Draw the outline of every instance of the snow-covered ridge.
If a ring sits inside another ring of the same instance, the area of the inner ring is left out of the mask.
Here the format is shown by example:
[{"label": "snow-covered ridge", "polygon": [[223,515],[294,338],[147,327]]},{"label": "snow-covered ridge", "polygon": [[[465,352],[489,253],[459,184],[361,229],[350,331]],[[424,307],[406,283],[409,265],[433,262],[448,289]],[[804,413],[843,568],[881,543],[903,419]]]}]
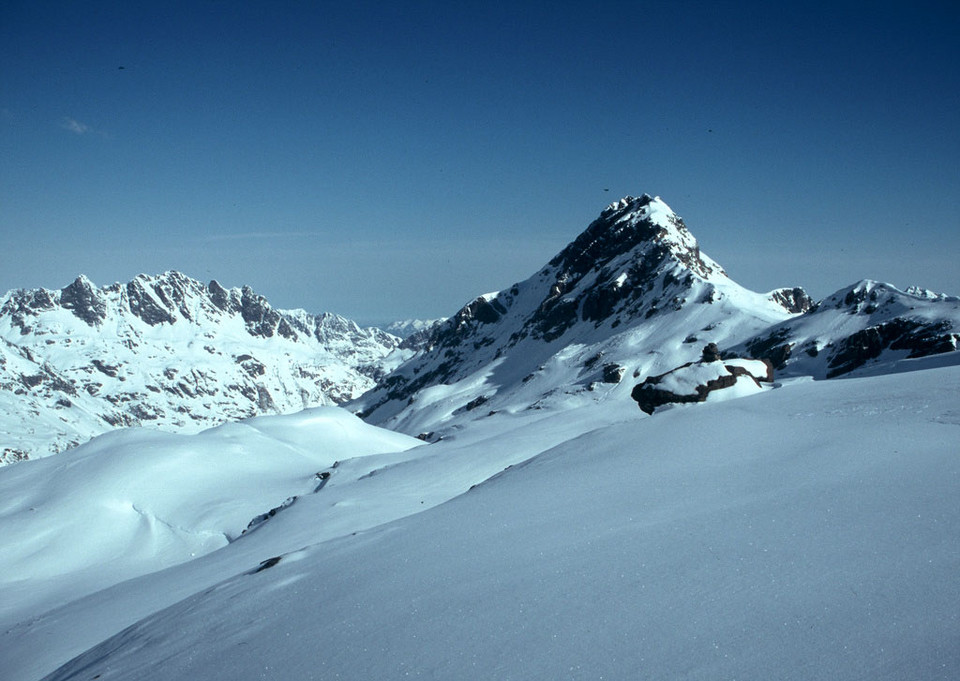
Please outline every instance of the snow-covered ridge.
[{"label": "snow-covered ridge", "polygon": [[413,352],[421,350],[429,343],[430,336],[436,328],[445,322],[447,318],[441,318],[430,320],[417,320],[411,319],[394,322],[384,327],[384,331],[402,339],[399,348],[404,351]]},{"label": "snow-covered ridge", "polygon": [[866,369],[876,372],[881,366],[903,360],[956,351],[960,340],[960,298],[931,293],[914,287],[903,292],[890,284],[869,280],[862,280],[825,298],[803,315],[780,323],[730,349],[733,354],[741,353],[769,359],[780,373],[787,376],[806,375],[818,378],[831,378]]},{"label": "snow-covered ridge", "polygon": [[385,378],[376,389],[349,405],[373,422],[413,434],[430,431],[449,432],[456,424],[498,410],[540,409],[547,405],[615,395],[628,399],[631,385],[618,386],[613,377],[641,376],[663,372],[697,358],[704,343],[716,342],[725,348],[793,315],[806,296],[800,288],[765,294],[748,291],[731,280],[717,263],[701,252],[695,237],[662,199],[644,195],[613,202],[586,229],[533,276],[495,294],[479,295],[434,331],[420,353]]},{"label": "snow-covered ridge", "polygon": [[636,383],[695,360],[705,343],[718,343],[726,358],[741,356],[767,360],[788,374],[810,374],[820,378],[842,375],[861,368],[955,350],[960,323],[956,299],[915,289],[905,292],[868,280],[843,289],[816,305],[800,287],[786,287],[764,294],[748,291],[729,278],[720,265],[701,252],[695,236],[661,198],[644,195],[612,202],[585,230],[532,277],[500,292],[478,296],[430,334],[419,353],[391,373],[375,389],[349,405],[374,423],[433,438],[448,436],[466,423],[499,411],[559,408],[588,401],[626,399]]},{"label": "snow-covered ridge", "polygon": [[443,322],[447,318],[439,318],[437,319],[424,320],[418,319],[410,319],[395,321],[383,327],[384,331],[400,338],[405,339],[415,333],[419,333],[430,330],[434,327]]},{"label": "snow-covered ridge", "polygon": [[365,329],[339,315],[278,310],[248,287],[227,289],[215,281],[205,284],[176,271],[156,276],[139,275],[127,284],[117,283],[99,288],[84,275],[62,289],[11,290],[0,299],[0,398],[5,416],[0,421],[0,461],[6,462],[58,452],[118,426],[145,425],[178,432],[193,432],[224,422],[261,414],[286,413],[309,407],[342,403],[368,389],[398,360],[386,360],[401,339],[375,328]]}]

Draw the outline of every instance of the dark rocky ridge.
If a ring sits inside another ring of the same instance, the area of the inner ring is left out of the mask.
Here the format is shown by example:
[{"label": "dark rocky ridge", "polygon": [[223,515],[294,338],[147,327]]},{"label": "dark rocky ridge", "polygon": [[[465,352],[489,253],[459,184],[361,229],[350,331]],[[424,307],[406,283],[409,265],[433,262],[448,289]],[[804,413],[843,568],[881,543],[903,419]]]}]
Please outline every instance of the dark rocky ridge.
[{"label": "dark rocky ridge", "polygon": [[797,314],[809,312],[815,305],[815,302],[810,297],[802,288],[798,287],[777,289],[771,293],[771,298],[789,312]]},{"label": "dark rocky ridge", "polygon": [[947,320],[929,323],[925,323],[908,319],[898,318],[890,321],[866,328],[834,343],[828,365],[829,370],[825,377],[831,378],[848,373],[881,356],[883,350],[905,351],[908,360],[957,350],[958,334],[952,333],[953,323]]},{"label": "dark rocky ridge", "polygon": [[909,360],[956,350],[960,336],[957,332],[960,321],[960,299],[917,291],[909,293],[881,283],[865,280],[838,292],[811,307],[807,313],[782,323],[746,341],[732,351],[768,360],[780,371],[786,371],[788,375],[808,374],[820,378],[833,378],[850,373],[889,353]]},{"label": "dark rocky ridge", "polygon": [[91,326],[99,326],[106,317],[106,306],[103,300],[94,290],[90,281],[82,276],[60,291],[60,305],[65,309],[71,310],[73,314]]}]

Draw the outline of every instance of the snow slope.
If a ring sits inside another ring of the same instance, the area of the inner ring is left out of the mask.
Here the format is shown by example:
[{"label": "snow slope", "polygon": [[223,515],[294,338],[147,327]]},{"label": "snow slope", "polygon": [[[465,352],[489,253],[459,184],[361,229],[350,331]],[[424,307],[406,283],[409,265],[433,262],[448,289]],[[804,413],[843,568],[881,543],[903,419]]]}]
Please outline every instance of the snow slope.
[{"label": "snow slope", "polygon": [[195,558],[225,546],[242,535],[253,518],[322,486],[324,473],[340,459],[407,449],[423,443],[410,437],[369,426],[339,408],[319,407],[293,415],[265,417],[227,424],[190,436],[137,428],[110,432],[66,454],[12,466],[0,478],[0,532],[5,546],[0,559],[0,587],[5,595],[0,605],[0,619],[28,609],[49,608],[80,593],[91,593],[118,582]]},{"label": "snow slope", "polygon": [[62,290],[15,290],[0,299],[0,464],[57,453],[116,427],[145,425],[172,432],[195,432],[221,423],[260,414],[287,413],[309,407],[340,403],[365,391],[400,359],[386,359],[401,340],[377,329],[364,329],[338,315],[276,310],[249,288],[226,290],[214,281],[206,285],[174,271],[154,277],[141,275],[130,282],[99,288],[82,276]]},{"label": "snow slope", "polygon": [[[341,461],[319,491],[305,496],[235,541],[197,559],[92,593],[81,589],[46,611],[41,600],[25,616],[0,627],[0,676],[27,681],[35,679],[482,678],[518,679],[605,678],[952,679],[960,662],[960,506],[955,502],[960,492],[960,366],[839,381],[796,380],[743,399],[670,407],[646,418],[627,400],[495,415],[458,431],[442,443]],[[0,482],[72,458],[74,454],[0,469]],[[4,516],[23,516],[24,478],[9,489]],[[29,574],[55,558],[24,555],[3,569]],[[68,476],[82,489],[87,475],[79,468],[41,477]]]}]

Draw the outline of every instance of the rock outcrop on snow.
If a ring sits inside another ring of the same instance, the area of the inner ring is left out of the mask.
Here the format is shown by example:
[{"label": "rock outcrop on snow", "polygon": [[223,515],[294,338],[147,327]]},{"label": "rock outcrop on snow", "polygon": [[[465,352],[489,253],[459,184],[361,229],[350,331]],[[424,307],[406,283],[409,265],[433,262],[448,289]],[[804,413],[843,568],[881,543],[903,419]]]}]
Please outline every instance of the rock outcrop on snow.
[{"label": "rock outcrop on snow", "polygon": [[788,312],[797,314],[807,312],[815,306],[815,301],[800,287],[778,289],[770,293],[770,298],[785,308]]},{"label": "rock outcrop on snow", "polygon": [[712,343],[705,347],[700,361],[687,363],[668,372],[647,378],[632,389],[631,396],[645,413],[652,415],[657,407],[669,404],[703,402],[714,392],[739,386],[738,394],[760,391],[763,383],[772,383],[774,376],[772,364],[767,360],[754,360],[738,358],[721,359],[719,349]]},{"label": "rock outcrop on snow", "polygon": [[0,423],[0,464],[56,453],[115,427],[148,425],[167,430],[191,432],[228,421],[266,413],[287,413],[309,407],[343,403],[372,387],[397,360],[386,357],[397,348],[401,339],[377,329],[365,329],[339,315],[277,310],[249,287],[226,289],[214,280],[206,285],[176,271],[157,276],[140,275],[128,283],[97,287],[83,275],[61,290],[13,290],[0,299],[0,402],[6,416]]}]

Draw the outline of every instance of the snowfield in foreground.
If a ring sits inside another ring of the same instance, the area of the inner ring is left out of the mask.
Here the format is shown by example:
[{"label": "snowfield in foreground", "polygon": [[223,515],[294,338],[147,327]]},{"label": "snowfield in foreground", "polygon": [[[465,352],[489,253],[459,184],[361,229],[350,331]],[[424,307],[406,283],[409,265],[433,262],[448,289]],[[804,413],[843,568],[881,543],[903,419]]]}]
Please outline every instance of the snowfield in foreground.
[{"label": "snowfield in foreground", "polygon": [[[271,437],[282,460],[285,438],[307,462],[279,476],[233,465],[222,445],[227,429],[163,442],[172,465],[149,464],[142,474],[177,493],[183,506],[162,511],[189,530],[207,513],[220,518],[210,526],[229,533],[240,525],[228,508],[229,484],[243,490],[257,482],[296,500],[250,531],[197,558],[125,581],[125,570],[148,554],[163,568],[177,546],[157,539],[168,532],[153,525],[125,539],[128,548],[101,560],[102,572],[118,576],[112,586],[71,579],[72,568],[53,550],[3,557],[3,594],[16,593],[17,609],[0,620],[0,677],[7,679],[388,679],[412,677],[440,679],[953,679],[960,665],[960,365],[834,382],[797,380],[746,398],[664,408],[648,418],[629,400],[611,399],[576,409],[495,414],[434,445],[412,447],[341,417],[290,443],[287,428],[263,429],[255,419],[229,432],[239,450]],[[116,521],[108,512],[69,518],[76,509],[120,496],[102,468],[86,463],[85,450],[116,461],[151,455],[132,435],[98,440],[69,454],[1,469],[0,532],[47,512],[42,528],[99,537]],[[186,487],[207,456],[223,473],[222,486]],[[324,441],[345,427],[359,438],[326,460]],[[33,593],[31,576],[42,573],[60,581],[57,590]],[[57,499],[68,486],[75,492],[74,506]]]}]

